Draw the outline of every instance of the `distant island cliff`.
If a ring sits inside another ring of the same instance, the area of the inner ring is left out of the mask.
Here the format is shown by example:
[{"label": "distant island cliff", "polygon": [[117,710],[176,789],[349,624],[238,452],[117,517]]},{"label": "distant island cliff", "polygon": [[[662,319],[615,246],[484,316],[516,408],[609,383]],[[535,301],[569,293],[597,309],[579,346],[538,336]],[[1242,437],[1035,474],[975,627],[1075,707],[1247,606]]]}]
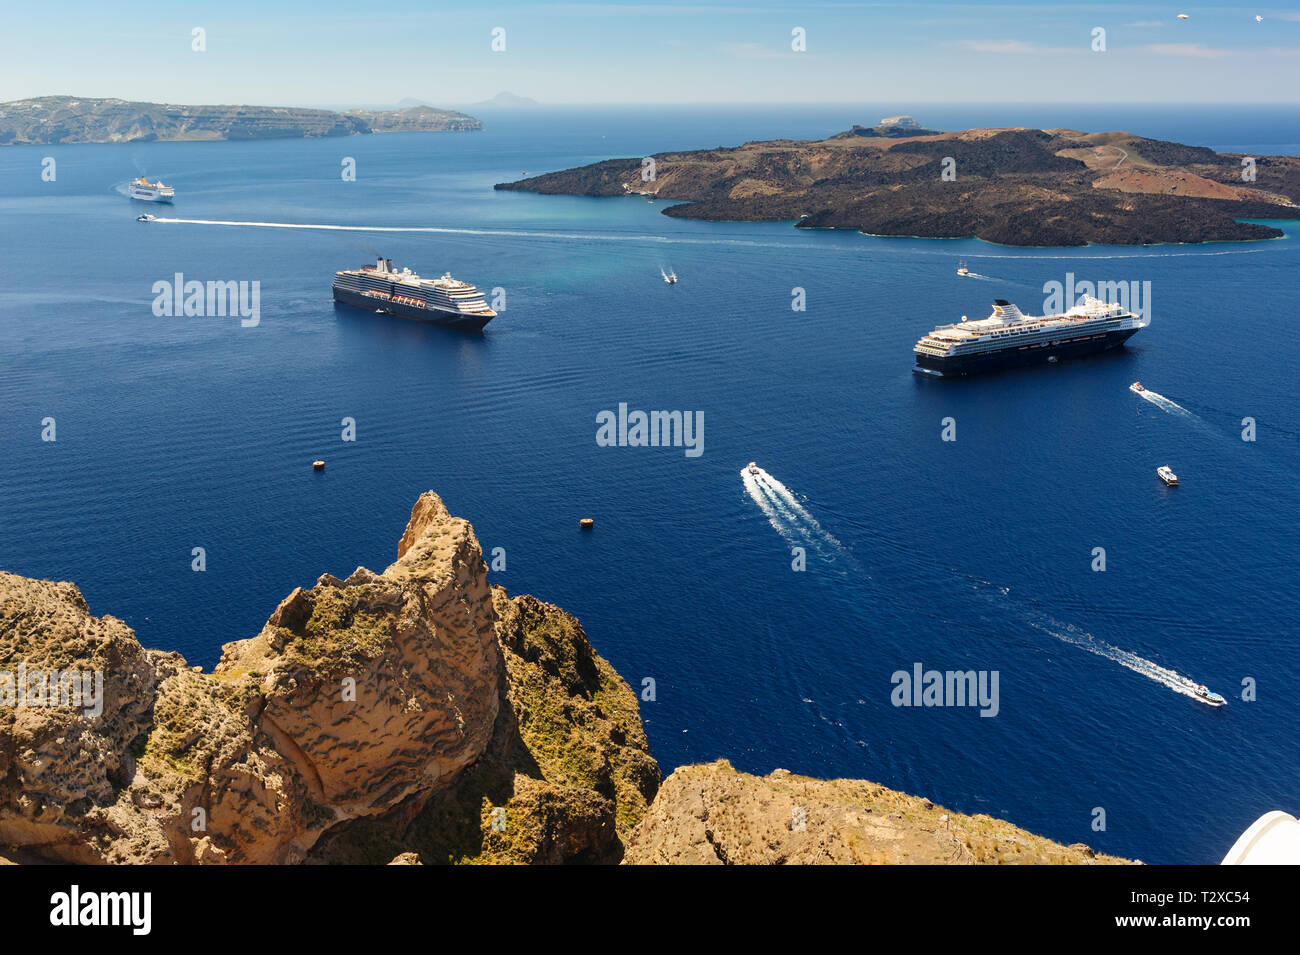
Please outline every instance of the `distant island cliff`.
[{"label": "distant island cliff", "polygon": [[1276,227],[1238,219],[1300,219],[1300,157],[1220,154],[1210,149],[1145,138],[1126,132],[1083,133],[1075,130],[1010,128],[940,132],[922,128],[908,117],[896,117],[875,127],[857,127],[820,141],[778,140],[746,143],[738,147],[653,154],[653,177],[643,178],[643,158],[616,159],[496,185],[496,189],[590,196],[646,195],[683,202],[663,209],[666,216],[721,221],[797,220],[798,227],[853,229],[876,235],[939,238],[974,237],[1011,246],[1178,243],[1275,238],[1284,234]]},{"label": "distant island cliff", "polygon": [[0,573],[0,863],[390,863],[1120,863],[1081,844],[1065,846],[985,815],[967,816],[867,781],[809,779],[778,770],[763,778],[735,771],[726,761],[681,768],[662,781],[643,729],[637,694],[591,646],[578,620],[556,606],[491,585],[474,530],[430,491],[418,498],[392,564],[380,574],[360,567],[343,580],[327,574],[284,598],[257,635],[226,644],[213,672],[190,666],[178,653],[144,649],[126,624],[110,616],[94,617],[76,586]]},{"label": "distant island cliff", "polygon": [[0,103],[0,145],[269,139],[276,138],[310,138],[388,132],[439,131],[466,131],[482,129],[481,121],[464,113],[422,105],[390,110],[355,109],[344,112],[306,108],[238,105],[180,105],[62,96],[50,96]]}]

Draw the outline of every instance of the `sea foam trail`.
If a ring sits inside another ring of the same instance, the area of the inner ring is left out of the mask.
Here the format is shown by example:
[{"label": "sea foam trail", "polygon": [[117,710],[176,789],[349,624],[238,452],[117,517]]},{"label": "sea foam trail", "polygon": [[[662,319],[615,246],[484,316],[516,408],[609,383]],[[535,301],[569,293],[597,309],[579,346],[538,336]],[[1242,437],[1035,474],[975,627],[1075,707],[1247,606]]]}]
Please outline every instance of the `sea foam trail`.
[{"label": "sea foam trail", "polygon": [[1029,621],[1031,626],[1062,641],[1115,662],[1153,681],[1161,684],[1178,693],[1203,702],[1196,692],[1198,684],[1191,679],[1171,669],[1161,666],[1134,653],[1114,646],[1072,625],[1060,623],[1049,619],[1042,622]]},{"label": "sea foam trail", "polygon": [[772,527],[793,546],[802,546],[829,561],[845,560],[861,571],[860,566],[845,545],[827,531],[822,526],[788,487],[760,467],[757,474],[750,473],[748,466],[740,472],[746,492],[768,519]]},{"label": "sea foam trail", "polygon": [[789,243],[740,239],[694,238],[677,235],[661,235],[646,233],[624,233],[592,232],[586,233],[446,227],[414,227],[270,222],[235,220],[212,220],[166,217],[156,217],[151,224],[179,224],[280,229],[355,232],[437,234],[576,241],[625,242],[658,243],[680,245],[725,246],[752,248],[789,248]]},{"label": "sea foam trail", "polygon": [[[1197,683],[1188,677],[1124,649],[1114,646],[1071,624],[1062,623],[1024,604],[1025,597],[1011,596],[1011,589],[957,569],[944,568],[955,577],[963,578],[972,591],[991,604],[1005,608],[1008,597],[1014,603],[1010,611],[1025,624],[1060,641],[1117,663],[1182,695],[1204,702],[1196,693]],[[746,466],[740,473],[747,492],[768,518],[773,528],[793,546],[802,546],[830,561],[843,558],[858,572],[866,576],[865,571],[846,546],[824,529],[803,504],[785,485],[761,468],[753,475]],[[878,539],[911,556],[912,548],[876,534]],[[938,570],[943,566],[939,563],[923,561]],[[911,607],[912,612],[931,615],[920,608]],[[893,599],[903,602],[899,595]]]},{"label": "sea foam trail", "polygon": [[1167,413],[1181,417],[1197,418],[1196,415],[1170,399],[1145,388],[1142,392],[1136,392],[1140,397],[1155,405]]}]

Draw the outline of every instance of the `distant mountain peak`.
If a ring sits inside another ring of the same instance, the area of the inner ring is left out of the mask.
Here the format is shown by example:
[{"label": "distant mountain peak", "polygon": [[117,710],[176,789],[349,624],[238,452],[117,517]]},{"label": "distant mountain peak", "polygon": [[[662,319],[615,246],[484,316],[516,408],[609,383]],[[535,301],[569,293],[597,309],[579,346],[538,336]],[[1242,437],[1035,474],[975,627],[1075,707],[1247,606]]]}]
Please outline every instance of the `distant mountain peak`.
[{"label": "distant mountain peak", "polygon": [[533,107],[541,105],[538,101],[530,97],[518,95],[508,91],[502,91],[490,99],[473,105],[480,107],[486,106],[509,107]]}]

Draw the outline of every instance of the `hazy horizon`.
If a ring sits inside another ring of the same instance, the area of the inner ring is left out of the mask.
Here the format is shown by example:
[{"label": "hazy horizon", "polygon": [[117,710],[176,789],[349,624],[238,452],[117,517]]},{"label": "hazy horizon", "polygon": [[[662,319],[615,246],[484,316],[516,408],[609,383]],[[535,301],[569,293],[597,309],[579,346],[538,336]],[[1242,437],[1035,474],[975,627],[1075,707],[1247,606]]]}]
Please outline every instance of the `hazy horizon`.
[{"label": "hazy horizon", "polygon": [[287,3],[272,9],[244,0],[233,0],[207,15],[177,11],[159,0],[134,3],[127,14],[80,0],[9,12],[0,69],[0,101],[59,95],[180,103],[297,106],[394,103],[406,97],[451,107],[482,103],[505,90],[552,106],[715,105],[906,103],[1277,104],[1300,103],[1300,13],[1292,9],[1098,2],[1065,8],[1023,0],[994,3],[855,3],[656,4],[607,2],[505,3],[490,10],[396,0],[371,10],[338,3]]}]

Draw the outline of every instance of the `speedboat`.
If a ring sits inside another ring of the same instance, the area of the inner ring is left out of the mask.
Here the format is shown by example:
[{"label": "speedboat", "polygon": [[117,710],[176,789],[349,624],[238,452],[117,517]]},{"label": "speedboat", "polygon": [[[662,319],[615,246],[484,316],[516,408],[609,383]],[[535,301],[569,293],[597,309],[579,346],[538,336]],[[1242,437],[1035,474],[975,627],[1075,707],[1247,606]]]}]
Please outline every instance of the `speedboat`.
[{"label": "speedboat", "polygon": [[1196,697],[1210,705],[1217,706],[1224,706],[1227,702],[1225,698],[1219,694],[1210,691],[1203,685],[1198,685],[1195,691]]},{"label": "speedboat", "polygon": [[758,467],[755,462],[751,461],[747,466],[747,471],[752,475],[757,475],[760,473],[760,469]]},{"label": "speedboat", "polygon": [[1135,382],[1130,385],[1130,390],[1136,393],[1141,393],[1145,391],[1144,386],[1139,382]]},{"label": "speedboat", "polygon": [[146,222],[155,221],[156,217],[153,215],[147,214],[143,214],[137,217],[137,221],[142,222]]},{"label": "speedboat", "polygon": [[969,270],[965,263],[963,262],[958,264],[959,265],[956,271],[959,276],[969,276]]},{"label": "speedboat", "polygon": [[678,280],[675,272],[671,271],[665,272],[661,268],[661,274],[665,282],[669,284],[676,284]]},{"label": "speedboat", "polygon": [[1167,486],[1178,486],[1179,482],[1177,475],[1173,472],[1169,466],[1162,466],[1157,469],[1157,474],[1164,482]]}]

